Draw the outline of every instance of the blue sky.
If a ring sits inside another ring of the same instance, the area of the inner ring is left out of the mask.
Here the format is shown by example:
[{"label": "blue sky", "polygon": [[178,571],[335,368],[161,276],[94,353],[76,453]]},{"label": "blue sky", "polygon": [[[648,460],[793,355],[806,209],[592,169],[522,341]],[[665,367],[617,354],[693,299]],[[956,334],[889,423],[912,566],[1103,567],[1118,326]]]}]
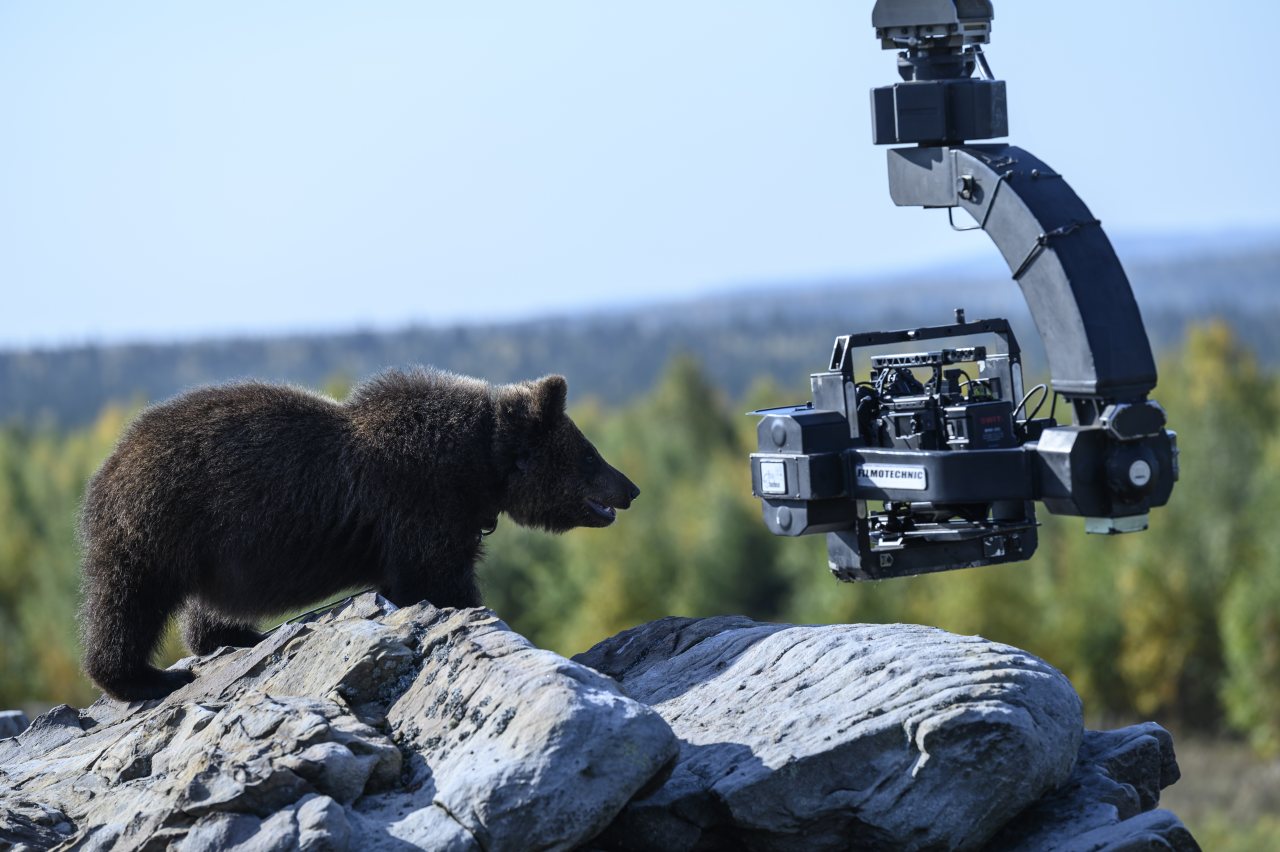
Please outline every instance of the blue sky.
[{"label": "blue sky", "polygon": [[[745,284],[866,276],[982,257],[1002,282],[997,255],[980,234],[952,235],[942,214],[893,208],[887,196],[883,152],[870,144],[867,91],[896,80],[893,54],[880,51],[871,30],[869,0],[698,0],[491,2],[60,2],[9,0],[0,5],[0,347],[434,323],[525,316],[667,299]],[[1280,3],[997,0],[991,64],[1009,82],[1012,140],[1061,170],[1113,234],[1215,235],[1240,231],[1280,235],[1280,177],[1270,145],[1280,137],[1274,59],[1262,45],[1280,29]]]}]

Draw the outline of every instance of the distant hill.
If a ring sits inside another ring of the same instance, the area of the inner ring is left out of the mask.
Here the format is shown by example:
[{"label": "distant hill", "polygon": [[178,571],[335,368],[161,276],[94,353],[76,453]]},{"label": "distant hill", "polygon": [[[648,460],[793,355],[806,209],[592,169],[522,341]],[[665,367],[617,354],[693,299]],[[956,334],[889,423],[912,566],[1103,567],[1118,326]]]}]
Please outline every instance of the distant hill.
[{"label": "distant hill", "polygon": [[[319,387],[334,379],[355,380],[389,366],[427,364],[503,382],[557,371],[568,375],[573,397],[592,396],[617,404],[649,387],[675,352],[699,357],[718,386],[731,396],[740,396],[754,380],[766,376],[801,395],[807,375],[825,364],[833,338],[840,333],[948,322],[955,307],[966,307],[969,317],[1006,316],[1015,324],[1034,373],[1043,367],[1043,354],[1020,292],[1004,272],[985,262],[956,269],[927,270],[891,278],[764,284],[685,301],[607,312],[500,324],[201,341],[180,343],[94,346],[0,352],[0,422],[74,426],[90,421],[106,403],[161,400],[192,386],[247,376]],[[1156,351],[1178,345],[1188,323],[1221,316],[1268,366],[1280,363],[1280,241],[1252,240],[1240,245],[1149,244],[1121,251]]]}]

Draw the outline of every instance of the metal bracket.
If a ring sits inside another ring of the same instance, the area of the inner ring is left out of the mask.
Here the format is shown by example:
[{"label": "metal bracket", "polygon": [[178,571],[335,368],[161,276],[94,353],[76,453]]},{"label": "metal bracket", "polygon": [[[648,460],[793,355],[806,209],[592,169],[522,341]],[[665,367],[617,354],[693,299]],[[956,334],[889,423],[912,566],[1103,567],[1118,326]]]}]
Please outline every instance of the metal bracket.
[{"label": "metal bracket", "polygon": [[1101,226],[1101,220],[1094,219],[1086,222],[1073,222],[1048,232],[1042,233],[1037,237],[1036,242],[1024,259],[1013,272],[1012,276],[1014,280],[1019,280],[1029,267],[1055,239],[1066,236],[1081,229],[1092,225]]}]

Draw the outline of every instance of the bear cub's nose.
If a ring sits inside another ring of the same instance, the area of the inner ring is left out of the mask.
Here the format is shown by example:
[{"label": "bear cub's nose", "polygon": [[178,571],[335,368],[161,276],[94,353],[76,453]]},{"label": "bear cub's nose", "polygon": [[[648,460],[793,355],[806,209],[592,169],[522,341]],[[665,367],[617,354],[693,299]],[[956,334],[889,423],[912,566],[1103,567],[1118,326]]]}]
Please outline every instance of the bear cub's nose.
[{"label": "bear cub's nose", "polygon": [[621,477],[622,481],[620,489],[614,492],[615,501],[611,504],[618,509],[628,509],[634,499],[640,495],[640,489],[626,477]]}]

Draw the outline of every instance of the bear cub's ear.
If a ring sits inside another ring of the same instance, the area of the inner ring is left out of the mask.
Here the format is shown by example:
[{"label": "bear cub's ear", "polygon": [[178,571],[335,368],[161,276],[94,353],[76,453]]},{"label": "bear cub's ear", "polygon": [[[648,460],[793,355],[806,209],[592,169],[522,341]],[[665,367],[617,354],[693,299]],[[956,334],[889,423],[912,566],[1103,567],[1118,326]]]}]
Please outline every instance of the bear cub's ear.
[{"label": "bear cub's ear", "polygon": [[543,422],[548,422],[563,415],[565,411],[567,391],[567,381],[562,375],[550,375],[537,380],[533,387],[535,410],[539,419]]}]

